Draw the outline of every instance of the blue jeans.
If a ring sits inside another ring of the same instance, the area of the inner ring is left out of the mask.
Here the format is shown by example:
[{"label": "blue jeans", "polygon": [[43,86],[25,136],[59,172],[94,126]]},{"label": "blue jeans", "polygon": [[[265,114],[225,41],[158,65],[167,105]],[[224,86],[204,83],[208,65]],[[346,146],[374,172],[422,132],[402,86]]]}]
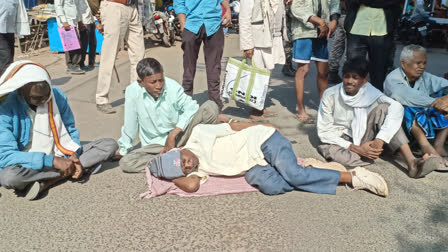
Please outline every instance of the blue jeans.
[{"label": "blue jeans", "polygon": [[297,189],[315,193],[328,194],[335,194],[340,178],[340,172],[332,170],[313,168],[305,168],[297,164],[297,159],[294,153],[291,145],[289,141],[276,130],[275,133],[260,147],[268,164],[265,166],[256,165],[247,172],[245,176],[247,182],[251,185],[258,188],[261,192],[270,195],[282,194]]}]

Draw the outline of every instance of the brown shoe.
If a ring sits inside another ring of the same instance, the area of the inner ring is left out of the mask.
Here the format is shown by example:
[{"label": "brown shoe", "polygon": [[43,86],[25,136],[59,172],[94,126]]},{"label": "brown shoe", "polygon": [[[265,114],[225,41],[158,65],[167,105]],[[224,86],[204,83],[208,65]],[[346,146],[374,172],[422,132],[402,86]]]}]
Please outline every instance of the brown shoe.
[{"label": "brown shoe", "polygon": [[106,103],[108,104],[97,104],[96,107],[97,105],[97,110],[103,113],[107,114],[111,114],[116,113],[116,112],[115,108],[114,110],[110,103]]}]

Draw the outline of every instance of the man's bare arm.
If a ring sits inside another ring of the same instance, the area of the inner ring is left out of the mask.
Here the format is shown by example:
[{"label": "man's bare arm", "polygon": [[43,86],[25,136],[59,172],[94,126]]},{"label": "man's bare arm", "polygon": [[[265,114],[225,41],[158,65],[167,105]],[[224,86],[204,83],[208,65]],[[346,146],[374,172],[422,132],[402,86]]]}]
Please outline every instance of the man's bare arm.
[{"label": "man's bare arm", "polygon": [[192,175],[188,177],[180,177],[172,180],[177,187],[186,192],[192,193],[197,191],[200,187],[200,182],[201,178],[200,177],[195,175]]}]

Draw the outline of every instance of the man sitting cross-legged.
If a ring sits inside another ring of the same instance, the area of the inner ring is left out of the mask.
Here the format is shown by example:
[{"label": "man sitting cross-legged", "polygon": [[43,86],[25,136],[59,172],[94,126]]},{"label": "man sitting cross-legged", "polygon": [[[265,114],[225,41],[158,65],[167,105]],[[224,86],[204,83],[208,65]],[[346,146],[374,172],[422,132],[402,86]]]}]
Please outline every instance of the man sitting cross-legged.
[{"label": "man sitting cross-legged", "polygon": [[70,177],[74,179],[79,179],[83,173],[83,169],[95,166],[113,157],[118,148],[117,143],[112,139],[102,139],[80,146],[79,133],[75,126],[75,121],[66,96],[60,89],[51,87],[51,79],[44,67],[30,61],[18,61],[9,66],[0,79],[0,97],[6,98],[0,104],[0,183],[4,188],[24,191],[26,199],[32,200],[38,197],[39,193],[58,181]]},{"label": "man sitting cross-legged", "polygon": [[[401,67],[396,69],[388,75],[384,84],[384,93],[404,105],[405,115],[404,117],[406,130],[414,136],[418,142],[423,153],[437,155],[448,156],[448,153],[444,147],[445,142],[448,135],[448,121],[445,117],[448,113],[448,95],[443,95],[443,89],[448,88],[448,80],[425,72],[427,60],[426,49],[418,45],[409,45],[404,47],[401,53]],[[427,139],[435,139],[432,146]]]},{"label": "man sitting cross-legged", "polygon": [[276,195],[295,190],[302,190],[315,193],[326,194],[335,194],[338,183],[349,183],[356,189],[365,189],[382,196],[388,196],[387,184],[381,176],[360,167],[355,169],[351,172],[344,172],[315,168],[306,168],[297,164],[297,159],[293,151],[290,141],[279,133],[272,125],[243,122],[228,123],[212,125],[199,125],[194,128],[190,138],[184,148],[180,150],[176,149],[155,158],[148,163],[150,171],[154,176],[172,180],[176,186],[187,192],[194,192],[198,190],[201,184],[205,183],[209,176],[245,176],[246,181],[251,185],[258,188],[262,192],[269,195]]},{"label": "man sitting cross-legged", "polygon": [[[120,154],[125,156],[120,161],[120,166],[123,171],[131,173],[143,171],[147,161],[161,152],[165,152],[177,146],[184,146],[194,126],[203,123],[214,123],[218,120],[226,120],[225,116],[218,116],[219,112],[218,107],[213,101],[207,101],[200,108],[196,101],[189,96],[185,94],[181,85],[175,81],[164,76],[162,65],[155,58],[145,58],[138,63],[137,68],[138,80],[126,88],[124,123],[121,137],[118,142],[120,149]],[[136,138],[138,131],[142,147],[131,151],[133,147],[132,143]]]},{"label": "man sitting cross-legged", "polygon": [[401,127],[403,116],[403,107],[397,102],[386,96],[368,82],[368,63],[363,59],[357,59],[345,63],[343,70],[343,83],[337,85],[326,90],[319,107],[317,126],[317,133],[323,145],[318,146],[318,151],[328,160],[335,161],[349,167],[361,166],[371,164],[383,151],[385,143],[392,153],[398,150],[406,160],[409,176],[415,178],[422,177],[439,167],[441,158],[425,156],[421,159],[415,158],[410,149],[407,138]]}]

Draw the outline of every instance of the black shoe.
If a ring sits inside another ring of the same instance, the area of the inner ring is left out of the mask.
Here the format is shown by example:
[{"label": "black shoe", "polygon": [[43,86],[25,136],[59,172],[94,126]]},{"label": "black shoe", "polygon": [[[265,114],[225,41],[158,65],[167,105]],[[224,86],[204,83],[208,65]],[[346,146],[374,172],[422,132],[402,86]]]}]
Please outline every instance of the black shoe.
[{"label": "black shoe", "polygon": [[330,71],[328,75],[328,83],[331,84],[338,84],[342,82],[342,80],[338,73],[339,72]]}]

